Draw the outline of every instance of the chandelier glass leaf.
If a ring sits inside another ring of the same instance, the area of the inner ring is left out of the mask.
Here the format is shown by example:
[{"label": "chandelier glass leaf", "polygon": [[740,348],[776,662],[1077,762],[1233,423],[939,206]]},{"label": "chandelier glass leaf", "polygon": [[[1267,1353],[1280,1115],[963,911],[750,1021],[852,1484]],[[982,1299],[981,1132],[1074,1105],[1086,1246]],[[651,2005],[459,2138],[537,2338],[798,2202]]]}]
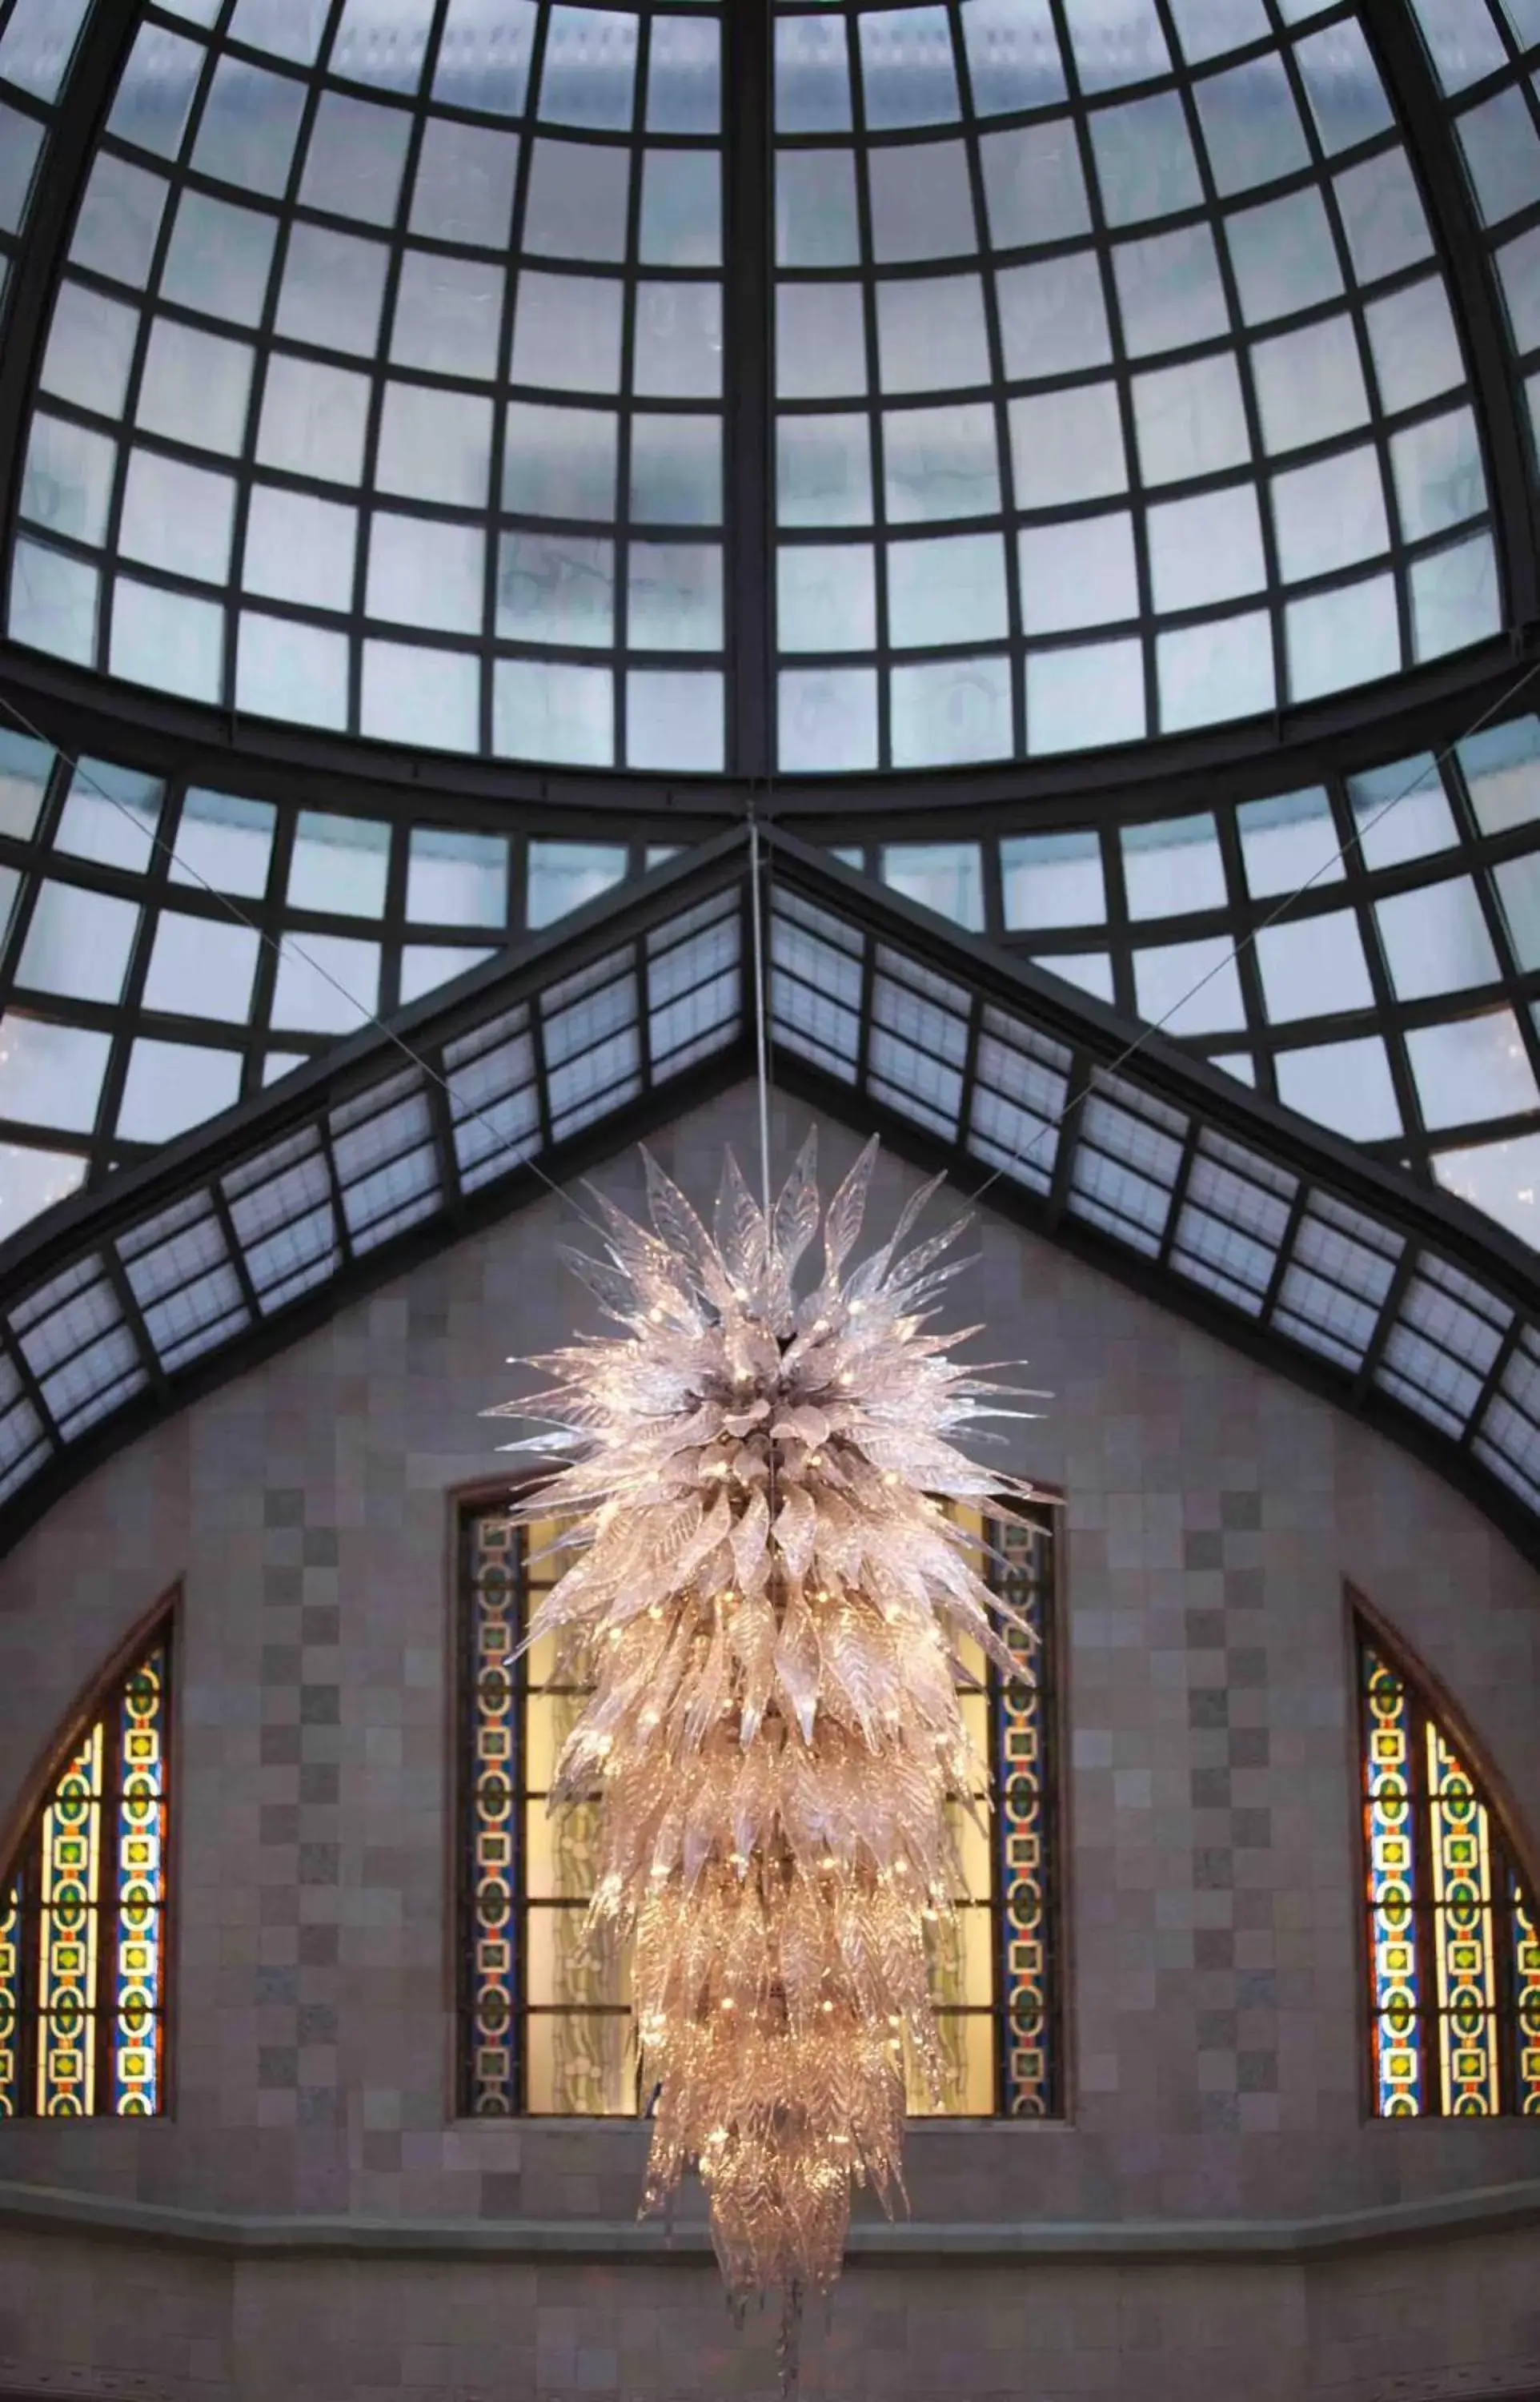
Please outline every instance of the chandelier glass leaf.
[{"label": "chandelier glass leaf", "polygon": [[880,1248],[852,1268],[876,1153],[873,1140],[822,1209],[811,1139],[772,1208],[756,1202],[729,1153],[709,1233],[681,1189],[647,1159],[651,1226],[639,1225],[601,1197],[608,1256],[571,1263],[619,1329],[534,1361],[549,1387],[502,1411],[547,1427],[529,1447],[567,1457],[521,1513],[561,1522],[571,1562],[539,1608],[528,1640],[557,1636],[561,1673],[593,1689],[557,1763],[552,1807],[600,1801],[595,1935],[630,1941],[640,2080],[656,2096],[644,2209],[661,2204],[692,2169],[708,2193],[714,2243],[732,2297],[830,2288],[840,2271],[854,2187],[868,2184],[888,2208],[901,2197],[907,2065],[940,2097],[944,2068],[929,1996],[928,1957],[962,1884],[945,1805],[981,1806],[988,1782],[958,1708],[964,1641],[1019,1677],[992,1621],[1009,1617],[942,1504],[971,1501],[1006,1519],[1034,1488],[958,1447],[982,1418],[1020,1415],[1021,1389],[955,1360],[952,1337],[932,1330],[934,1304],[962,1264],[945,1258],[967,1220],[913,1242],[927,1185]]}]

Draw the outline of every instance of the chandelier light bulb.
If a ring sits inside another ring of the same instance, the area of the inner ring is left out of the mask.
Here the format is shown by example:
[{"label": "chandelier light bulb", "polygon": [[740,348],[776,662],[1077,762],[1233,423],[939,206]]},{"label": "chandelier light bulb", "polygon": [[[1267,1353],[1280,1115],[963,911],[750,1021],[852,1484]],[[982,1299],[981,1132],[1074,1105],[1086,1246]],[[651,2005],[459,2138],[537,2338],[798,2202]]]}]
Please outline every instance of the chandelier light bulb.
[{"label": "chandelier light bulb", "polygon": [[[689,2171],[705,2186],[716,2251],[734,2301],[778,2288],[790,2309],[839,2276],[854,2187],[869,2185],[888,2209],[901,2198],[907,2064],[939,2102],[944,2067],[929,1995],[929,1955],[965,1883],[947,1821],[949,1801],[979,1813],[988,1780],[961,1717],[959,1646],[973,1643],[1014,1678],[1024,1672],[992,1621],[1030,1632],[979,1575],[970,1540],[928,1496],[973,1505],[1008,1521],[1036,1489],[957,1446],[981,1418],[1035,1415],[1005,1402],[1032,1398],[949,1356],[957,1340],[931,1329],[935,1300],[960,1265],[943,1260],[966,1220],[916,1242],[912,1231],[939,1178],[908,1202],[889,1239],[853,1267],[877,1147],[872,1142],[823,1209],[810,1140],[767,1214],[728,1154],[710,1233],[679,1187],[647,1158],[651,1229],[602,1200],[608,1257],[568,1256],[618,1329],[535,1361],[549,1388],[501,1410],[551,1429],[522,1445],[566,1462],[519,1506],[525,1524],[556,1518],[570,1565],[535,1612],[525,1646],[556,1636],[558,1677],[592,1688],[556,1765],[551,1806],[598,1803],[598,1848],[592,1921],[598,1938],[630,1941],[640,2084],[655,2096],[643,2210],[661,2205]],[[821,1232],[818,1273],[798,1275]]]}]

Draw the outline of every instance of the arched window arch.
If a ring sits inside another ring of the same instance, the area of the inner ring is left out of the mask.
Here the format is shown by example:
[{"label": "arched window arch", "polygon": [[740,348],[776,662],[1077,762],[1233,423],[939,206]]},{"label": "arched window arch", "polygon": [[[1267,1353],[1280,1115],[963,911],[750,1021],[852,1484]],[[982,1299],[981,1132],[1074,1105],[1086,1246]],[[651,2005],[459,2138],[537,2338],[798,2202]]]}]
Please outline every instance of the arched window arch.
[{"label": "arched window arch", "polygon": [[1367,1924],[1366,1960],[1372,2114],[1381,2117],[1540,2115],[1540,1913],[1511,1824],[1468,1732],[1458,1728],[1426,1676],[1362,1596],[1350,1591],[1358,1665],[1358,1726]]},{"label": "arched window arch", "polygon": [[[555,1681],[553,1642],[513,1658],[531,1613],[562,1565],[547,1553],[554,1528],[523,1528],[509,1515],[505,1487],[495,1498],[467,1498],[459,1506],[459,1742],[458,2108],[462,2115],[631,2116],[638,2108],[626,1964],[588,1950],[580,1938],[594,1882],[595,1829],[585,1807],[547,1815],[545,1797],[557,1754],[582,1705],[584,1688]],[[1005,1679],[978,1654],[963,1708],[995,1780],[986,1836],[955,1805],[954,1830],[967,1880],[955,1930],[932,1959],[932,1995],[952,2079],[942,2116],[1056,2118],[1065,2110],[1059,1892],[1056,1512],[1043,1507],[1027,1528],[991,1523],[988,1574],[1038,1636],[1032,1682]],[[917,2090],[911,2107],[929,2113]]]},{"label": "arched window arch", "polygon": [[166,2112],[171,1679],[175,1593],[163,1598],[93,1685],[41,1765],[16,1840],[0,1857],[0,2117],[144,2117]]}]

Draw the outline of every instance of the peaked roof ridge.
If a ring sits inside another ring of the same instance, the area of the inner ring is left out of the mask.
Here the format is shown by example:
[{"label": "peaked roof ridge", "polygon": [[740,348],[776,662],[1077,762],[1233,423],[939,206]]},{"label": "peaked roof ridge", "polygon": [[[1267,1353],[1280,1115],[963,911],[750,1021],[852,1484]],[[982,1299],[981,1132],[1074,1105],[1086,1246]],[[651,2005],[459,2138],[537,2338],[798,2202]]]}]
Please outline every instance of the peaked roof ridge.
[{"label": "peaked roof ridge", "polygon": [[[1434,1465],[1540,1564],[1540,1275],[1533,1253],[1473,1210],[1380,1166],[1052,976],[969,935],[774,826],[763,827],[774,1074],[780,1086],[987,1194],[991,1205],[1359,1415]],[[58,1206],[0,1248],[0,1551],[89,1469],[189,1401],[311,1330],[343,1304],[752,1072],[751,850],[746,824],[675,859],[364,1032],[97,1190]]]}]

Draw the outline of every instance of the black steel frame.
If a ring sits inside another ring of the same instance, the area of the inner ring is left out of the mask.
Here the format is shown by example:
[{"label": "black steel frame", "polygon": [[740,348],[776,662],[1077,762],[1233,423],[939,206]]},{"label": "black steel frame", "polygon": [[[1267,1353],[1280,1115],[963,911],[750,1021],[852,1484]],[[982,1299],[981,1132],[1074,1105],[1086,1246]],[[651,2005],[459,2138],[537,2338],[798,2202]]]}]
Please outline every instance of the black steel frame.
[{"label": "black steel frame", "polygon": [[[404,752],[386,744],[282,727],[110,683],[0,642],[0,688],[68,741],[94,719],[104,729],[94,747],[192,754],[217,780],[236,759],[256,780],[326,778],[344,807],[350,790],[419,792],[430,776],[434,792],[507,817],[571,811],[689,839],[737,815],[772,770],[771,536],[774,491],[770,411],[772,265],[770,0],[738,0],[726,11],[723,98],[729,386],[726,397],[728,778],[577,771]],[[1487,246],[1466,190],[1448,118],[1401,0],[1364,0],[1359,11],[1424,189],[1438,256],[1454,299],[1478,408],[1505,587],[1506,636],[1384,683],[1251,721],[1102,751],[950,772],[777,780],[776,812],[835,835],[873,818],[1002,825],[1043,812],[1162,808],[1201,775],[1276,790],[1315,780],[1323,752],[1349,764],[1360,745],[1421,747],[1447,700],[1468,722],[1504,689],[1516,663],[1540,665],[1540,554],[1523,398]],[[55,281],[128,37],[121,13],[99,7],[89,21],[46,147],[7,319],[11,331],[0,363],[0,554],[8,557],[16,522],[21,446]],[[1148,560],[1141,567],[1141,631],[1153,674]],[[1310,114],[1302,108],[1314,180],[1321,163]],[[1217,201],[1206,169],[1202,220],[1210,223]],[[992,313],[990,340],[998,369],[1001,336]]]},{"label": "black steel frame", "polygon": [[[752,1072],[749,857],[746,837],[731,834],[662,868],[616,900],[593,904],[519,959],[502,959],[397,1018],[400,1038],[437,1073],[454,1037],[598,960],[613,958],[715,896],[735,896],[739,926],[736,1032],[683,1071],[614,1103],[571,1139],[542,1145],[536,1158],[474,1191],[463,1191],[442,1111],[435,1116],[441,1201],[419,1224],[345,1263],[320,1286],[266,1316],[249,1305],[246,1329],[160,1382],[144,1351],[144,1387],[73,1441],[60,1442],[0,1510],[0,1549],[7,1548],[87,1472],[172,1413],[313,1331],[363,1293],[532,1200],[670,1120]],[[777,831],[767,842],[776,891],[838,914],[872,952],[881,944],[971,995],[970,1044],[976,1051],[983,1010],[995,1004],[1066,1050],[1074,1062],[1066,1124],[1077,1139],[1086,1085],[1138,1046],[1126,1070],[1153,1106],[1180,1112],[1189,1151],[1211,1131],[1384,1225],[1404,1257],[1380,1313],[1382,1344],[1425,1254],[1476,1281],[1514,1341],[1540,1324],[1540,1278],[1533,1253],[1476,1211],[1414,1185],[1084,997],[945,925]],[[220,1180],[286,1136],[315,1134],[338,1107],[399,1071],[400,1052],[388,1035],[370,1032],[340,1044],[312,1068],[48,1215],[0,1249],[0,1321],[76,1261],[96,1259],[144,1222],[192,1192],[207,1192],[228,1226]],[[991,1184],[989,1206],[1347,1410],[1417,1456],[1473,1501],[1527,1557],[1540,1564],[1540,1517],[1477,1456],[1470,1436],[1444,1434],[1374,1383],[1372,1352],[1353,1374],[1269,1331],[1265,1312],[1249,1315],[1074,1214],[1069,1182],[1075,1141],[1063,1140],[1046,1194],[1005,1176]],[[898,1153],[974,1190],[984,1180],[978,1159],[962,1145],[929,1133],[869,1091],[816,1069],[777,1045],[774,1071],[778,1088],[888,1141]],[[20,1342],[7,1330],[3,1351],[48,1432],[47,1402]]]}]

